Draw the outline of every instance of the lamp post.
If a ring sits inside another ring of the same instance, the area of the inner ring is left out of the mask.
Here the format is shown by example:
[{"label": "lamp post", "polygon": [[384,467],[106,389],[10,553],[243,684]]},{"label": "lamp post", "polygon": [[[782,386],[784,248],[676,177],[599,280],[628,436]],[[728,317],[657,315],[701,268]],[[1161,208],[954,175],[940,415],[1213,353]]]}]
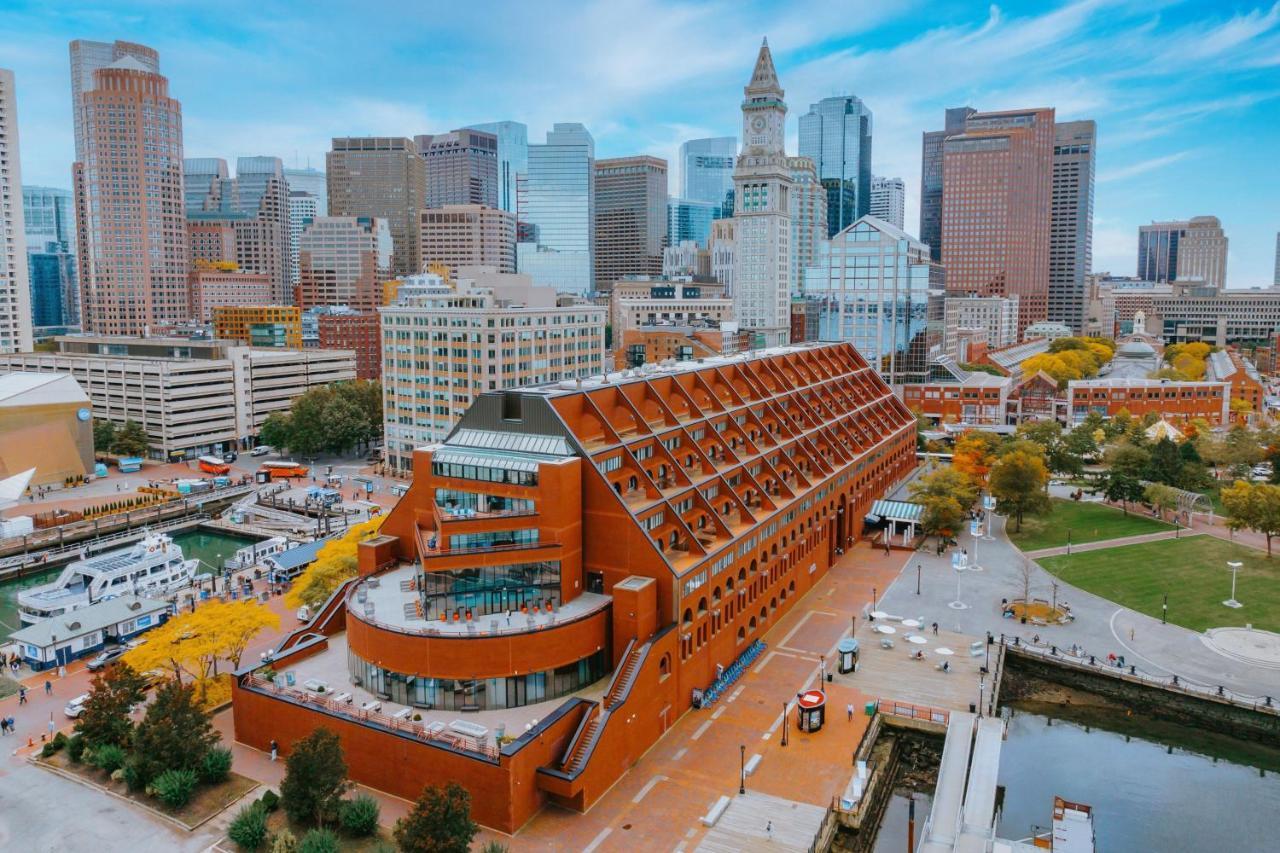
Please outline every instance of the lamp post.
[{"label": "lamp post", "polygon": [[1162,611],[1162,615],[1161,624],[1167,624],[1168,596],[1166,592],[1163,597]]},{"label": "lamp post", "polygon": [[873,611],[877,609],[877,590],[875,586],[873,586],[873,594],[872,609]]},{"label": "lamp post", "polygon": [[1236,598],[1236,582],[1238,569],[1242,567],[1243,563],[1239,561],[1228,561],[1227,564],[1232,572],[1232,584],[1231,595],[1229,599],[1223,602],[1225,606],[1233,608],[1239,608],[1243,606]]},{"label": "lamp post", "polygon": [[782,714],[783,732],[781,742],[781,746],[787,746],[789,741],[788,734],[788,703],[784,701]]},{"label": "lamp post", "polygon": [[919,562],[917,565],[917,589],[916,594],[919,596],[921,593],[921,580],[922,568]]},{"label": "lamp post", "polygon": [[739,795],[745,795],[745,745],[740,745],[740,780]]}]

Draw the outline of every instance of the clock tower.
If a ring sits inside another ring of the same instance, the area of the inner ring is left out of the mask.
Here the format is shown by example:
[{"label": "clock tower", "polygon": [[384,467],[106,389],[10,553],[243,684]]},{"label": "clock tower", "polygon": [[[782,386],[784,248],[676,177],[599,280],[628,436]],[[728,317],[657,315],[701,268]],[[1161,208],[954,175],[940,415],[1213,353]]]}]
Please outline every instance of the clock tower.
[{"label": "clock tower", "polygon": [[742,104],[742,147],[735,166],[735,247],[733,289],[736,318],[743,329],[753,333],[757,345],[774,346],[789,343],[790,326],[792,231],[790,205],[795,186],[784,147],[786,106],[766,38],[761,47]]}]

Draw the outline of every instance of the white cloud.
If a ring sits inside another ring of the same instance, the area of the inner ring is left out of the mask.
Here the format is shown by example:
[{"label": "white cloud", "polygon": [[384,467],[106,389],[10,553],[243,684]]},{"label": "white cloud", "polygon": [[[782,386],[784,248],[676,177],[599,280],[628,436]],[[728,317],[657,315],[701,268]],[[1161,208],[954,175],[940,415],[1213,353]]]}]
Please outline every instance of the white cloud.
[{"label": "white cloud", "polygon": [[1141,160],[1128,165],[1097,174],[1096,182],[1100,184],[1120,181],[1158,170],[1182,160],[1195,153],[1194,149],[1172,152],[1163,156]]}]

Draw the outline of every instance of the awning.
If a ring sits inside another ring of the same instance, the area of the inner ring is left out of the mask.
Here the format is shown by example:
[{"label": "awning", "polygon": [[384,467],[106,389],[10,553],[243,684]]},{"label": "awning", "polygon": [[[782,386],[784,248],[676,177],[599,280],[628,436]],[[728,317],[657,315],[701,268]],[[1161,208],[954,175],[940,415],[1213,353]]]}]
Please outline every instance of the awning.
[{"label": "awning", "polygon": [[883,500],[877,500],[873,504],[867,518],[884,519],[897,522],[920,523],[924,509],[921,505],[905,501]]}]

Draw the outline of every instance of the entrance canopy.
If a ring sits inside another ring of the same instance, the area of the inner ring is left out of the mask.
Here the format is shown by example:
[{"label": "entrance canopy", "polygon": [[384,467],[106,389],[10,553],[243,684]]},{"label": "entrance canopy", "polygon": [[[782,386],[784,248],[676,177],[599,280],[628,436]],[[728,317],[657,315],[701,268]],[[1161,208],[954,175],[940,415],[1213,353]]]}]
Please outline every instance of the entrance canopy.
[{"label": "entrance canopy", "polygon": [[925,508],[921,505],[904,501],[888,500],[881,499],[874,502],[867,517],[877,521],[884,520],[914,524],[919,524]]}]

